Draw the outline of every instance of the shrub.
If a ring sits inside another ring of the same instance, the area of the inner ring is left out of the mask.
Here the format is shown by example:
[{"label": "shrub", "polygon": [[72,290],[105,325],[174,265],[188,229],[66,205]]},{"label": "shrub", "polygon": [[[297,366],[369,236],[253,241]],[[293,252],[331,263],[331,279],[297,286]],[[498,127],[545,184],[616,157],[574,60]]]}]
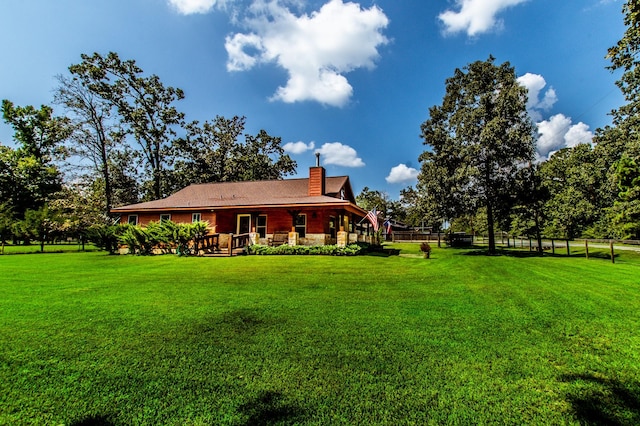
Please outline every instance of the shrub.
[{"label": "shrub", "polygon": [[295,246],[283,245],[272,247],[261,245],[252,245],[247,247],[247,254],[264,255],[332,255],[339,256],[360,254],[364,249],[358,244],[351,244],[345,247],[340,247],[336,245],[314,246],[307,246],[299,245]]},{"label": "shrub", "polygon": [[426,242],[422,242],[420,246],[420,249],[423,253],[425,258],[430,258],[430,254],[432,249],[430,245]]},{"label": "shrub", "polygon": [[101,249],[109,252],[109,254],[114,254],[118,251],[119,241],[119,236],[123,233],[126,226],[124,225],[96,225],[89,228],[87,232],[87,239],[97,247]]},{"label": "shrub", "polygon": [[137,254],[148,255],[152,253],[152,249],[154,245],[151,235],[143,228],[139,226],[127,225],[124,231],[119,238],[119,242],[127,246],[129,250],[129,254]]}]

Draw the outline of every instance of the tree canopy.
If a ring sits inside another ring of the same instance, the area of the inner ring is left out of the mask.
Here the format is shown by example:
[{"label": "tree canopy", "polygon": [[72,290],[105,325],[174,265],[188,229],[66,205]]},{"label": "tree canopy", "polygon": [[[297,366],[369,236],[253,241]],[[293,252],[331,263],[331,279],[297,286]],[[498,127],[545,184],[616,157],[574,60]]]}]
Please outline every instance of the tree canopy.
[{"label": "tree canopy", "polygon": [[463,214],[473,213],[482,207],[486,208],[490,253],[496,249],[493,237],[495,217],[507,215],[515,193],[515,178],[518,168],[532,160],[534,151],[533,125],[526,111],[527,90],[517,82],[514,68],[507,62],[497,66],[492,56],[486,61],[478,61],[470,64],[463,69],[456,69],[453,76],[446,80],[446,92],[442,104],[429,108],[429,118],[421,126],[424,143],[428,148],[420,157],[422,164],[418,188],[443,219],[451,219]]}]

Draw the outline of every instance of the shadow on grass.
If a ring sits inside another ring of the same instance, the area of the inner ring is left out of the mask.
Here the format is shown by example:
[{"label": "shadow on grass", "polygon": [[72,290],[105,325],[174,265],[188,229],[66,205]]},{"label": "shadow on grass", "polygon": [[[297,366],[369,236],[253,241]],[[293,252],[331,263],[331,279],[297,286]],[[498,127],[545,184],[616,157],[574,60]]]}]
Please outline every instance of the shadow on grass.
[{"label": "shadow on grass", "polygon": [[79,421],[72,422],[69,426],[116,426],[116,424],[110,420],[108,416],[91,416],[86,418]]},{"label": "shadow on grass", "polygon": [[535,257],[539,257],[541,255],[535,251],[529,251],[513,249],[497,248],[494,253],[490,253],[486,247],[476,246],[471,247],[461,248],[449,248],[451,249],[460,251],[459,255],[472,256],[505,256],[523,258]]},{"label": "shadow on grass", "polygon": [[239,424],[239,426],[256,426],[278,424],[296,424],[304,422],[305,418],[304,411],[299,407],[291,405],[285,404],[281,393],[275,392],[264,392],[254,399],[238,407],[238,411],[246,417],[245,421]]},{"label": "shadow on grass", "polygon": [[384,247],[370,247],[367,251],[362,254],[368,256],[381,257],[398,256],[401,250],[400,249]]},{"label": "shadow on grass", "polygon": [[574,385],[572,393],[568,395],[568,400],[571,404],[575,414],[581,423],[591,425],[635,425],[640,424],[640,385],[636,384],[629,385],[616,380],[612,380],[591,375],[567,375],[561,379]]}]

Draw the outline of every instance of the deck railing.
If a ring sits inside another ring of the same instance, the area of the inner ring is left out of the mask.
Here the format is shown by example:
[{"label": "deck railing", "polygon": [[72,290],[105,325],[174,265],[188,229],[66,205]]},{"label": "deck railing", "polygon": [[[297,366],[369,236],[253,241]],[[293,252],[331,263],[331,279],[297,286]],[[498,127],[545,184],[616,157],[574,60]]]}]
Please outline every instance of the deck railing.
[{"label": "deck railing", "polygon": [[209,234],[211,235],[206,235],[194,238],[194,248],[195,254],[202,250],[203,251],[215,251],[219,250],[219,238],[220,234]]},{"label": "deck railing", "polygon": [[216,233],[217,234],[212,234],[198,237],[194,239],[194,252],[197,253],[203,252],[216,254],[225,253],[230,256],[247,246],[250,241],[249,233],[241,234],[228,234],[228,238],[221,244],[220,234]]}]

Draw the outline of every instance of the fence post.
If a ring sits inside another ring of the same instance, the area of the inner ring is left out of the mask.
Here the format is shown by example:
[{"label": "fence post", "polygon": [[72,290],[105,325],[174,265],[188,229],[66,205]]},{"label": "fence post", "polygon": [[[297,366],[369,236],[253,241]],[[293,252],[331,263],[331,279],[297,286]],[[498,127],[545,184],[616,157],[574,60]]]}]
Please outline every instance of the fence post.
[{"label": "fence post", "polygon": [[553,237],[551,240],[552,248],[552,253],[554,256],[555,252],[555,245]]},{"label": "fence post", "polygon": [[438,248],[441,248],[441,239],[440,232],[438,232]]},{"label": "fence post", "polygon": [[533,250],[531,237],[529,240],[529,248],[530,252]]},{"label": "fence post", "polygon": [[566,242],[567,254],[567,256],[570,256],[570,249],[569,240],[567,238]]}]

